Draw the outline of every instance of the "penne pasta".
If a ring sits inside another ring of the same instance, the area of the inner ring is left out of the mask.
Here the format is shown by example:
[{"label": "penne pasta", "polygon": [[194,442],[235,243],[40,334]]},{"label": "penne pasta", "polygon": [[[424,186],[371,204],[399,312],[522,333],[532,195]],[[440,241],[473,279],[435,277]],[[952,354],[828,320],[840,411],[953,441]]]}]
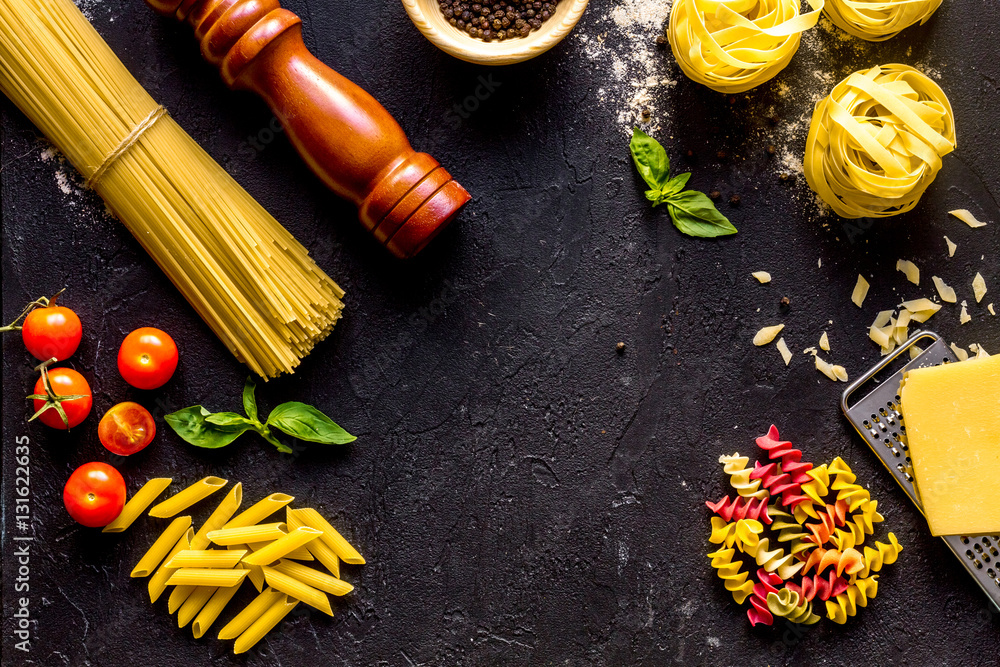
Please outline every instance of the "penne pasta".
[{"label": "penne pasta", "polygon": [[263,614],[252,623],[237,639],[234,645],[234,654],[243,653],[251,648],[273,628],[298,605],[298,601],[289,599],[286,595],[282,597],[266,609]]},{"label": "penne pasta", "polygon": [[307,526],[303,526],[293,530],[284,536],[268,544],[259,550],[242,559],[248,565],[268,565],[282,558],[291,552],[304,546],[313,540],[322,535],[321,531]]},{"label": "penne pasta", "polygon": [[242,502],[242,483],[237,483],[221,502],[197,532],[192,543],[192,549],[204,549],[211,543],[206,534],[222,527],[239,508]]},{"label": "penne pasta", "polygon": [[105,533],[119,533],[126,530],[172,482],[172,478],[153,478],[146,482],[126,503],[118,517],[101,530]]},{"label": "penne pasta", "polygon": [[325,573],[289,560],[283,559],[271,567],[277,571],[292,577],[308,585],[330,594],[342,596],[352,591],[354,587],[348,583]]},{"label": "penne pasta", "polygon": [[202,479],[155,506],[149,512],[150,516],[160,518],[168,518],[173,516],[203,499],[227,485],[227,480],[213,476],[209,476]]},{"label": "penne pasta", "polygon": [[182,628],[192,621],[213,595],[218,588],[216,587],[197,587],[187,598],[178,611],[178,627]]},{"label": "penne pasta", "polygon": [[294,516],[305,525],[315,528],[323,532],[321,539],[337,554],[338,558],[346,563],[360,565],[365,564],[365,560],[356,549],[352,546],[333,528],[331,524],[314,509],[310,508],[291,510]]},{"label": "penne pasta", "polygon": [[174,571],[168,580],[166,585],[183,586],[203,586],[222,587],[235,586],[242,582],[249,572],[244,569],[231,569],[227,570],[207,568],[181,568]]},{"label": "penne pasta", "polygon": [[336,553],[330,548],[328,544],[320,539],[316,539],[306,547],[314,557],[329,570],[334,577],[340,578],[339,558]]},{"label": "penne pasta", "polygon": [[321,591],[293,577],[266,566],[261,566],[268,585],[276,590],[286,594],[293,598],[301,601],[331,616],[333,613],[328,596]]},{"label": "penne pasta", "polygon": [[[168,613],[172,614],[180,609],[183,604],[194,591],[197,587],[193,585],[175,585],[168,598]],[[171,568],[171,576],[177,571]],[[168,580],[167,584],[170,585]]]},{"label": "penne pasta", "polygon": [[[166,588],[166,582],[174,570],[171,568],[167,568],[163,563],[150,579],[148,583],[148,588],[151,602],[155,602],[160,596]],[[193,529],[188,528],[178,541],[167,557],[168,560],[181,551],[190,547],[190,542],[193,537],[194,533]]]},{"label": "penne pasta", "polygon": [[248,628],[269,608],[276,602],[284,597],[282,593],[269,588],[261,593],[249,604],[220,631],[218,638],[222,640],[233,639],[239,636]]},{"label": "penne pasta", "polygon": [[283,493],[273,493],[250,507],[220,527],[226,529],[231,528],[255,525],[275,512],[286,506],[295,499],[294,497]]},{"label": "penne pasta", "polygon": [[222,568],[233,569],[248,552],[240,548],[239,550],[182,550],[172,557],[167,563],[167,567],[174,568]]},{"label": "penne pasta", "polygon": [[210,531],[207,535],[211,542],[219,545],[226,546],[233,544],[244,544],[256,542],[276,540],[286,535],[286,523],[270,523]]},{"label": "penne pasta", "polygon": [[204,635],[238,591],[240,586],[216,588],[214,594],[200,611],[192,624],[192,630],[194,638],[199,638]]},{"label": "penne pasta", "polygon": [[191,516],[185,516],[174,519],[145,553],[130,573],[131,578],[149,576],[164,559],[173,546],[177,544],[180,539],[187,532],[191,525]]},{"label": "penne pasta", "polygon": [[[306,546],[303,546],[295,549],[283,557],[296,560],[314,561],[315,558]],[[266,541],[262,542],[255,542],[244,546],[254,552],[258,551],[273,543],[273,541]]]}]

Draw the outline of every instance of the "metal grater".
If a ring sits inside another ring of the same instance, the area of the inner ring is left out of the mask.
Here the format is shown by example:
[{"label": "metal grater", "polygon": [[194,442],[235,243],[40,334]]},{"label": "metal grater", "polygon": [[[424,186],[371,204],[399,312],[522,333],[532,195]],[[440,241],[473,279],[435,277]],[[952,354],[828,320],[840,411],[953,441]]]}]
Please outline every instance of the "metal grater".
[{"label": "metal grater", "polygon": [[[925,331],[917,333],[865,374],[856,380],[843,392],[841,408],[847,418],[872,449],[920,511],[924,512],[913,481],[905,427],[899,407],[900,398],[898,394],[904,372],[910,369],[955,362],[957,358],[937,334]],[[959,559],[996,607],[1000,611],[1000,538],[988,536],[944,536],[943,540]],[[927,344],[921,353],[893,374],[885,378],[878,375],[917,343]],[[870,379],[878,384],[869,393],[852,404],[852,398]]]}]

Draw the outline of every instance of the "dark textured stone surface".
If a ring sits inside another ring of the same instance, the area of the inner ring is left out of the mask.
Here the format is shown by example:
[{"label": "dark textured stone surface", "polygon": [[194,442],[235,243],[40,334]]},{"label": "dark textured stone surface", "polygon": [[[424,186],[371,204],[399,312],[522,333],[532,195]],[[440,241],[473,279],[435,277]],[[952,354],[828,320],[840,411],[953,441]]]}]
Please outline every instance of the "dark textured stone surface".
[{"label": "dark textured stone surface", "polygon": [[[188,28],[156,16],[138,0],[87,2],[94,23],[125,63],[196,139],[299,238],[348,293],[345,318],[295,375],[259,388],[265,408],[290,397],[318,404],[360,438],[350,447],[283,456],[253,436],[219,452],[196,451],[162,428],[153,447],[126,460],[109,455],[95,437],[99,415],[126,398],[174,408],[200,402],[214,409],[236,409],[245,370],[222,347],[131,237],[92,194],[57,188],[56,173],[69,167],[38,159],[47,144],[5,100],[2,126],[3,316],[9,320],[28,299],[67,285],[66,301],[85,321],[85,341],[71,361],[94,385],[95,414],[69,436],[24,423],[32,362],[15,335],[3,338],[3,663],[47,665],[771,664],[994,665],[1000,648],[1000,623],[983,596],[840,415],[837,404],[843,386],[824,379],[799,352],[786,370],[775,351],[749,344],[758,327],[781,321],[796,353],[829,330],[836,360],[856,376],[879,357],[864,334],[876,311],[905,297],[930,295],[929,275],[939,274],[969,298],[975,271],[1000,290],[998,188],[997,33],[1000,11],[994,3],[946,3],[928,25],[854,52],[826,33],[820,37],[836,78],[879,61],[917,62],[931,54],[955,109],[960,144],[915,212],[880,222],[852,243],[840,220],[815,216],[803,179],[781,182],[764,149],[780,140],[758,113],[774,103],[784,119],[804,113],[777,95],[777,84],[813,76],[811,62],[796,60],[781,77],[734,104],[683,79],[659,101],[676,165],[686,145],[705,157],[721,149],[738,158],[696,161],[692,186],[742,195],[739,209],[727,209],[741,234],[714,243],[683,237],[644,200],[612,108],[597,91],[609,74],[584,57],[573,38],[529,64],[489,70],[450,59],[417,34],[397,2],[284,3],[304,17],[306,39],[318,56],[369,90],[397,117],[416,147],[437,157],[475,197],[456,224],[414,262],[395,262],[360,230],[352,208],[323,189],[280,136],[258,153],[245,140],[267,126],[271,113],[253,98],[228,91],[200,57]],[[61,507],[60,490],[72,469],[89,460],[109,461],[123,472],[131,490],[153,475],[187,482],[212,473],[243,482],[248,502],[279,489],[326,513],[368,558],[368,566],[344,568],[357,592],[335,603],[335,617],[296,613],[247,656],[232,658],[229,642],[191,638],[128,572],[156,534],[148,518],[123,535],[108,536],[76,526]],[[816,462],[843,455],[879,500],[879,508],[906,547],[899,562],[883,574],[878,599],[842,628],[826,621],[795,636],[782,627],[752,629],[708,566],[706,500],[725,490],[717,455],[735,450],[755,454],[752,439],[774,422]],[[30,572],[31,653],[14,650],[14,439],[30,437],[32,528]],[[183,353],[178,374],[165,388],[148,394],[128,388],[115,371],[116,348],[128,330],[157,325],[174,335]],[[997,323],[976,306],[974,322],[960,328],[955,307],[930,322],[943,335],[1000,352]],[[456,129],[445,115],[491,73],[502,86]],[[611,0],[595,0],[577,30],[594,37],[607,30]],[[925,272],[921,288],[910,287],[893,268],[898,257],[914,259]],[[848,302],[858,271],[875,276],[863,311]],[[944,212],[968,207],[992,224],[970,231]],[[942,234],[960,243],[955,259],[947,260]],[[776,278],[760,286],[748,274],[764,268]],[[793,302],[787,315],[777,311],[782,295]]]}]

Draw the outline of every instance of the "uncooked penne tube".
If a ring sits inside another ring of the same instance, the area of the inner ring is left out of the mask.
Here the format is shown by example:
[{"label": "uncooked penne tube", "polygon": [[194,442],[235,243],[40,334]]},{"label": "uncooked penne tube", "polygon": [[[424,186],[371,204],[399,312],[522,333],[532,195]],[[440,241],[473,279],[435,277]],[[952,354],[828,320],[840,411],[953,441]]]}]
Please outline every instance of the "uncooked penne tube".
[{"label": "uncooked penne tube", "polygon": [[340,561],[337,555],[329,545],[321,539],[317,539],[312,542],[306,547],[315,558],[328,569],[333,576],[339,578],[340,576],[340,571],[339,567]]},{"label": "uncooked penne tube", "polygon": [[292,531],[243,559],[247,565],[268,565],[278,560],[322,535],[322,531],[306,526],[302,526]]},{"label": "uncooked penne tube", "polygon": [[[175,569],[165,567],[165,563],[157,569],[147,584],[151,602],[155,602],[166,588],[166,582]],[[190,542],[194,535],[193,529],[188,528],[168,555],[166,559],[170,559],[179,552],[190,547]]]},{"label": "uncooked penne tube", "polygon": [[[283,556],[290,559],[312,561],[316,559],[305,545],[296,549]],[[264,548],[273,543],[273,541],[265,541],[263,542],[256,542],[245,545],[248,549],[254,552],[259,551]]]},{"label": "uncooked penne tube", "polygon": [[198,530],[192,543],[192,549],[204,549],[211,543],[206,534],[222,527],[239,508],[242,502],[242,483],[237,483],[220,503],[216,509]]},{"label": "uncooked penne tube", "polygon": [[209,476],[191,485],[164,501],[153,507],[149,513],[150,517],[167,518],[173,516],[210,495],[226,485],[227,480],[213,476]]},{"label": "uncooked penne tube", "polygon": [[284,598],[283,594],[273,589],[269,588],[261,593],[234,618],[221,629],[218,638],[222,640],[233,639],[240,635],[271,606],[277,601]]},{"label": "uncooked penne tube", "polygon": [[297,606],[298,600],[291,600],[284,596],[273,604],[238,637],[234,645],[234,653],[239,654],[248,650],[260,640]]},{"label": "uncooked penne tube", "polygon": [[[241,566],[249,571],[248,577],[259,593],[263,591],[265,583],[265,580],[259,566],[250,566],[241,563]],[[240,550],[238,549],[248,550],[248,545],[227,545],[227,549],[234,550]],[[257,543],[262,545],[268,543]]]},{"label": "uncooked penne tube", "polygon": [[268,585],[273,588],[332,616],[333,612],[327,595],[321,591],[295,578],[267,566],[261,566]]},{"label": "uncooked penne tube", "polygon": [[178,627],[182,628],[188,624],[198,613],[202,609],[218,588],[216,587],[197,587],[188,597],[181,606],[178,612]]},{"label": "uncooked penne tube", "polygon": [[142,557],[130,573],[132,578],[149,576],[167,555],[170,550],[187,531],[191,525],[191,516],[185,516],[174,519]]},{"label": "uncooked penne tube", "polygon": [[174,568],[219,568],[232,569],[248,552],[242,548],[238,550],[184,550],[178,553],[167,562],[167,567]]},{"label": "uncooked penne tube", "polygon": [[233,528],[258,524],[258,523],[294,500],[294,497],[281,493],[273,493],[250,507],[235,517],[228,521],[222,528]]},{"label": "uncooked penne tube", "polygon": [[331,524],[314,509],[310,508],[292,510],[292,512],[303,524],[317,529],[323,532],[321,539],[330,546],[340,559],[346,563],[359,565],[365,564],[365,560],[356,549],[352,546],[333,528]]},{"label": "uncooked penne tube", "polygon": [[286,523],[271,523],[211,531],[207,535],[211,542],[224,546],[232,544],[244,544],[256,542],[276,540],[286,535]]},{"label": "uncooked penne tube", "polygon": [[[195,590],[198,587],[194,585],[175,585],[168,598],[168,613],[172,614],[180,609],[184,603]],[[171,568],[171,577],[177,570]],[[167,583],[169,584],[169,578]]]},{"label": "uncooked penne tube", "polygon": [[192,630],[194,638],[200,638],[205,634],[241,587],[238,586],[217,588],[212,596],[199,613],[192,624]]},{"label": "uncooked penne tube", "polygon": [[304,583],[320,590],[334,595],[341,596],[350,592],[355,588],[350,584],[325,573],[289,560],[283,559],[271,567],[276,570],[299,580]]},{"label": "uncooked penne tube", "polygon": [[118,517],[101,530],[105,533],[120,533],[127,529],[172,482],[172,478],[153,478],[146,482],[126,503]]},{"label": "uncooked penne tube", "polygon": [[246,569],[232,569],[226,570],[207,568],[182,568],[175,571],[167,581],[167,585],[182,586],[203,586],[222,587],[235,586],[242,582],[248,573]]}]

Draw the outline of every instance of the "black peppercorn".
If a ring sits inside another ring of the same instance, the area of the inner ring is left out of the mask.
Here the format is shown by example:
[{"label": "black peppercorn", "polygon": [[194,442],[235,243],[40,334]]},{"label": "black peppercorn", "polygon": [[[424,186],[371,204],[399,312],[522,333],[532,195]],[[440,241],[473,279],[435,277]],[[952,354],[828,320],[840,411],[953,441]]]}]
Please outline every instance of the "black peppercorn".
[{"label": "black peppercorn", "polygon": [[718,200],[721,196],[721,195],[720,191],[716,190],[712,190],[709,194],[710,199],[714,200]]},{"label": "black peppercorn", "polygon": [[725,159],[727,155],[725,151],[724,150],[720,150],[718,151],[717,151],[716,155],[719,160],[721,160]]},{"label": "black peppercorn", "polygon": [[624,342],[618,342],[616,346],[616,350],[620,353],[624,352],[626,346]]},{"label": "black peppercorn", "polygon": [[734,206],[738,206],[740,203],[741,199],[739,195],[734,193],[735,194],[732,194],[729,200],[730,205]]}]

